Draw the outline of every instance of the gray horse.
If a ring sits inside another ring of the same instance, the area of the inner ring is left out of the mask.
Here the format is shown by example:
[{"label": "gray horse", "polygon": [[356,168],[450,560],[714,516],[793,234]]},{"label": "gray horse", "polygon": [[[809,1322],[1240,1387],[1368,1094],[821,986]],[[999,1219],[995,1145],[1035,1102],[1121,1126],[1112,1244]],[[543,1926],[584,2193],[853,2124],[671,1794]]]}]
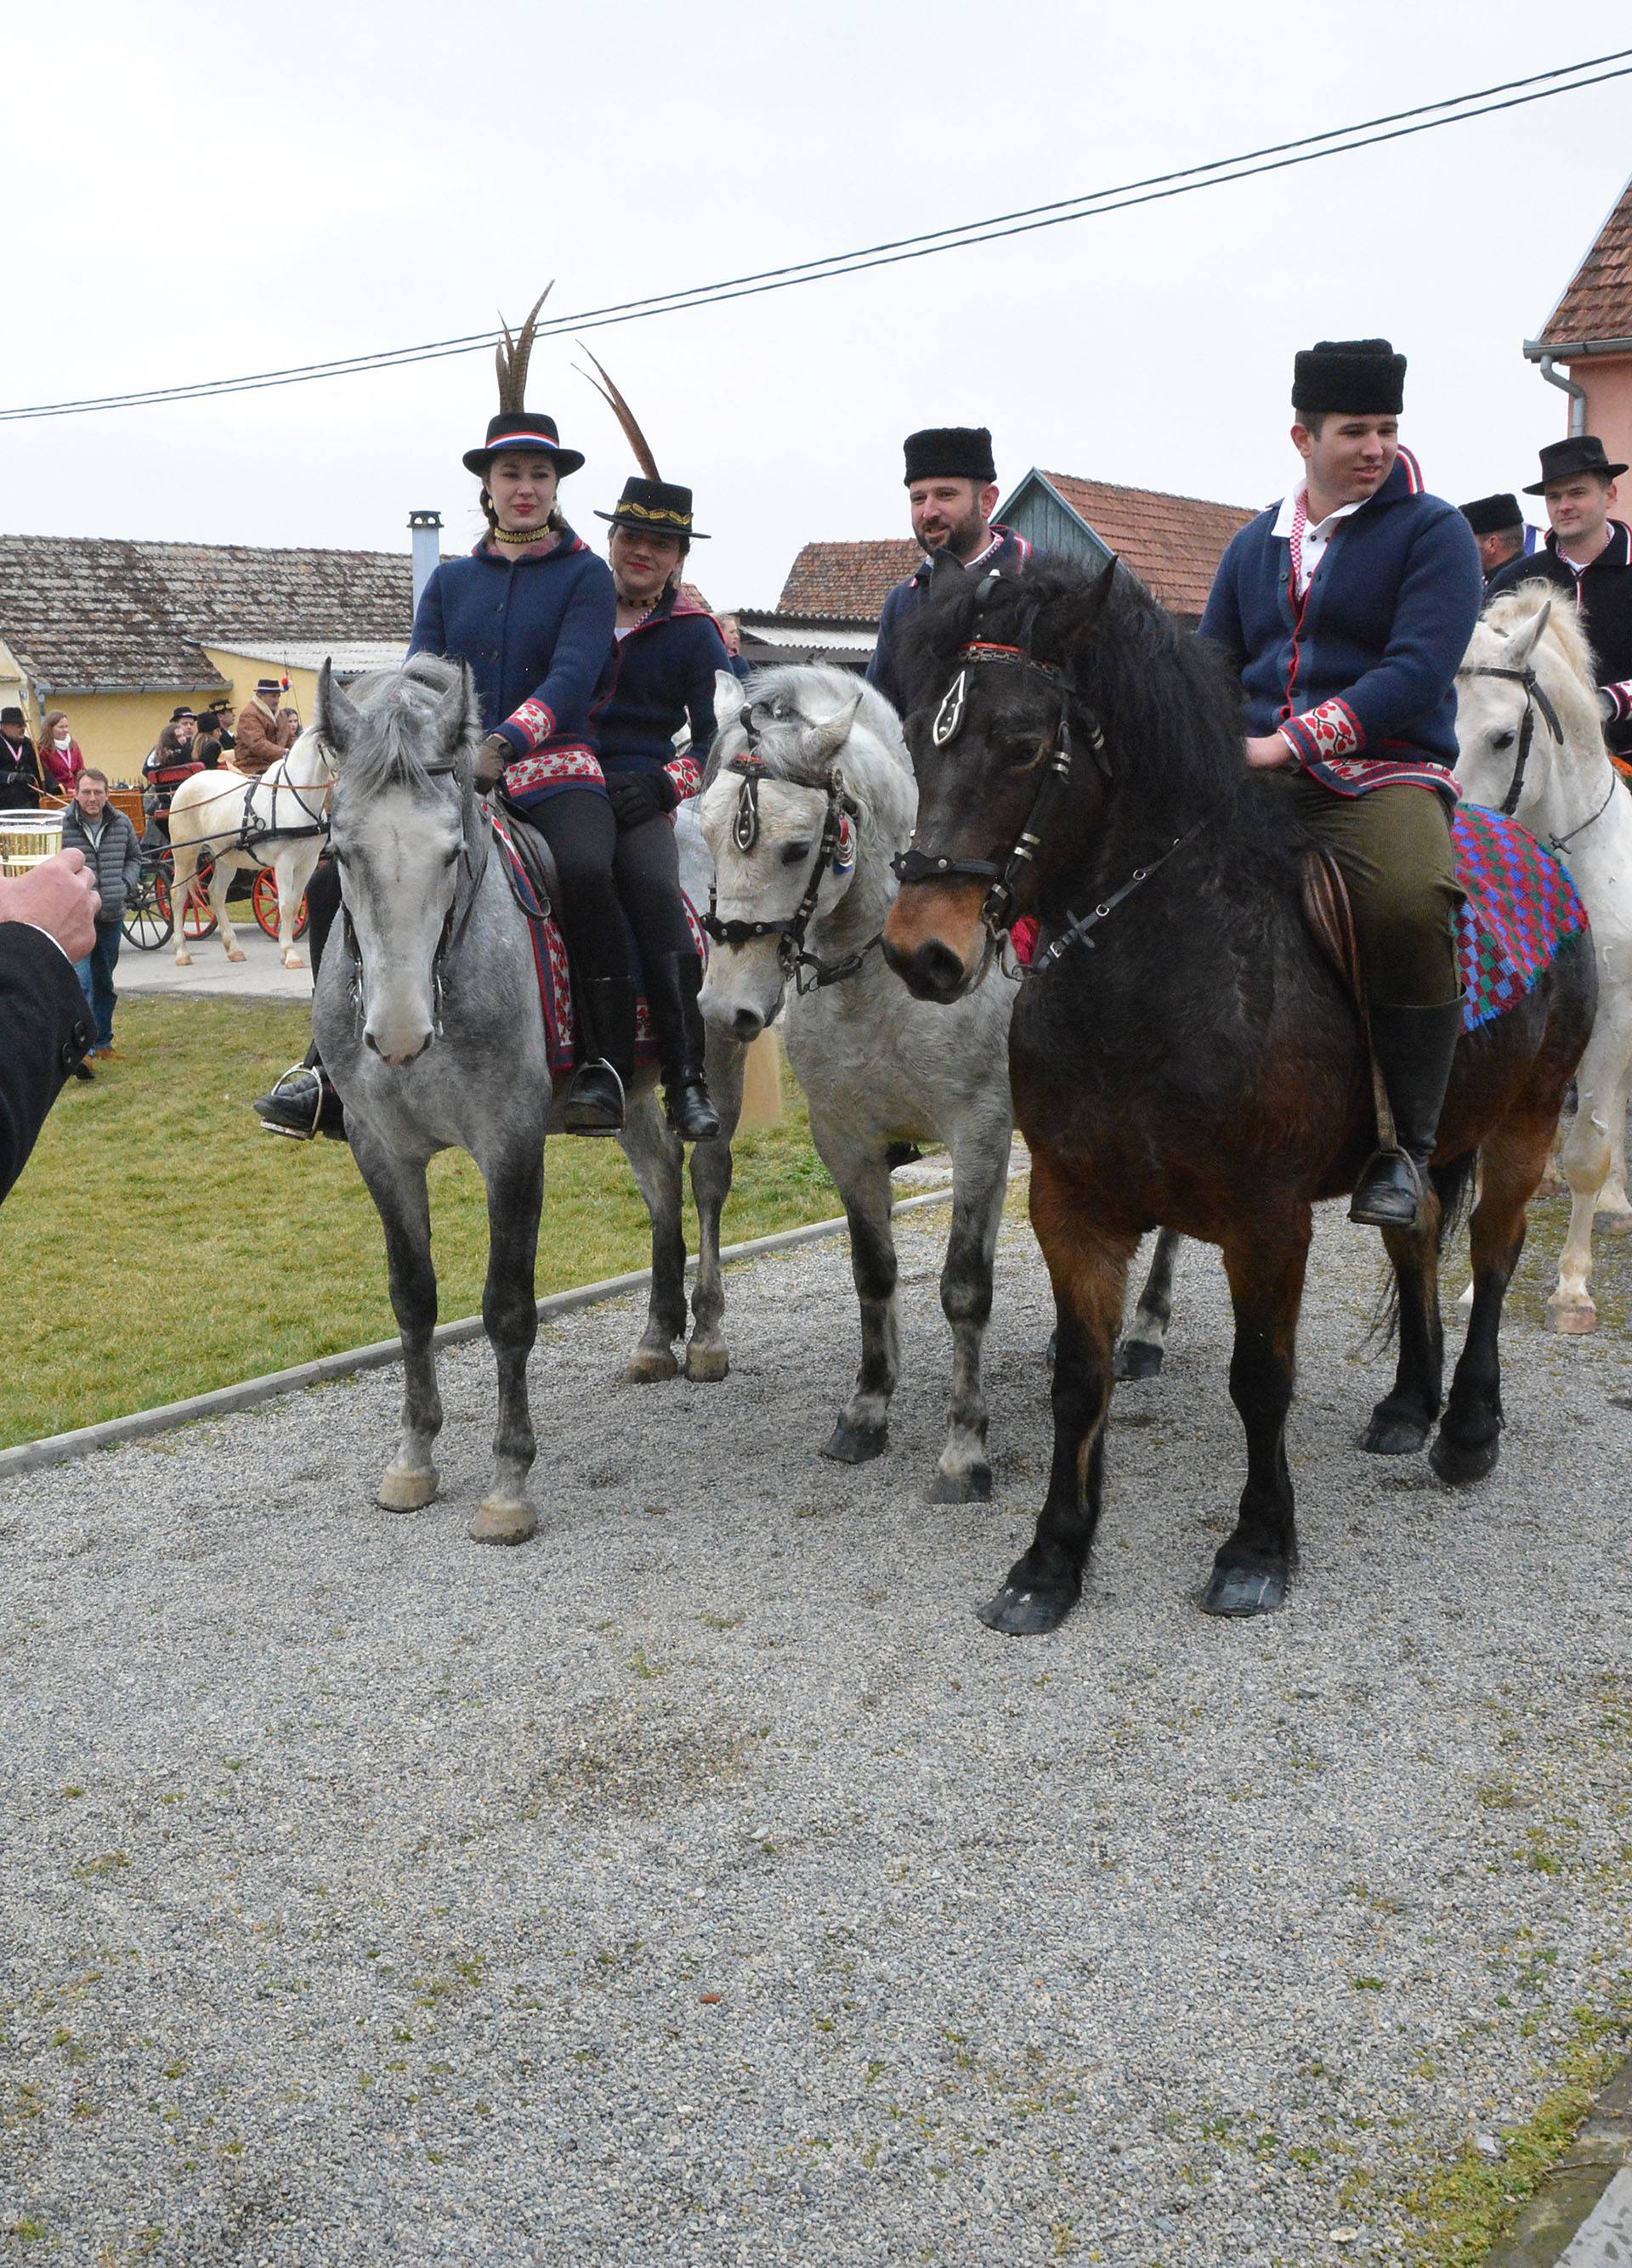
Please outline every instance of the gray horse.
[{"label": "gray horse", "polygon": [[[351,1145],[381,1219],[406,1374],[401,1441],[378,1491],[387,1509],[409,1512],[431,1502],[439,1484],[432,1452],[442,1419],[432,1341],[438,1306],[425,1175],[432,1154],[461,1146],[476,1158],[487,1190],[491,1244],[482,1314],[496,1356],[499,1403],[491,1489],[469,1528],[476,1542],[521,1543],[537,1524],[524,1488],[535,1453],[525,1374],[536,1329],[535,1266],[553,1090],[530,940],[471,774],[482,724],[466,666],[420,655],[401,670],[371,674],[343,692],[323,666],[316,724],[336,767],[332,843],[340,873],[345,921],[324,955],[314,1004],[314,1037],[344,1102]],[[650,1069],[638,1079],[622,1141],[652,1217],[653,1280],[648,1322],[624,1375],[633,1382],[676,1375],[674,1344],[686,1330],[681,1143],[666,1128]],[[724,1130],[692,1152],[691,1175],[701,1225],[701,1255],[685,1373],[696,1380],[726,1375],[718,1239],[742,1087],[741,1048],[711,1038],[707,1074]]]},{"label": "gray horse", "polygon": [[1015,986],[994,973],[950,1008],[915,1000],[875,949],[897,889],[890,862],[912,837],[918,793],[897,717],[882,696],[838,670],[799,665],[756,673],[747,690],[721,674],[715,711],[733,719],[715,741],[698,812],[717,873],[716,943],[701,1000],[710,1027],[747,1043],[786,1006],[788,1058],[808,1098],[813,1140],[846,1204],[861,1325],[861,1359],[854,1388],[823,1453],[855,1463],[882,1454],[898,1367],[889,1158],[898,1145],[944,1141],[953,1152],[953,1219],[940,1290],[955,1347],[948,1432],[931,1493],[936,1502],[985,1500],[992,1491],[980,1363],[1013,1133],[1007,1039]]}]

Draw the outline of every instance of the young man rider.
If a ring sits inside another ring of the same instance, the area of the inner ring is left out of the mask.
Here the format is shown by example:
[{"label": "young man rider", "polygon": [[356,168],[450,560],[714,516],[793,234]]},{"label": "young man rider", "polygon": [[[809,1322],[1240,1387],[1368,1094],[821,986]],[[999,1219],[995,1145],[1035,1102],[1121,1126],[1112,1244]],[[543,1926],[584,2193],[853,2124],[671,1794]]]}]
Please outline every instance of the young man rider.
[{"label": "young man rider", "polygon": [[997,568],[1007,573],[1017,572],[1031,556],[1031,544],[991,519],[999,494],[988,428],[926,429],[908,436],[905,444],[905,475],[912,532],[926,555],[914,574],[888,593],[882,613],[877,642],[866,677],[904,714],[908,696],[898,674],[897,653],[901,624],[925,595],[936,553],[946,549],[971,571]]},{"label": "young man rider", "polygon": [[1423,492],[1415,460],[1398,443],[1406,360],[1385,340],[1320,342],[1296,357],[1291,438],[1305,465],[1302,485],[1238,533],[1223,556],[1200,630],[1228,654],[1243,688],[1246,760],[1254,770],[1285,772],[1301,818],[1341,866],[1351,896],[1377,1057],[1392,1109],[1400,1147],[1374,1152],[1357,1182],[1348,1217],[1363,1225],[1415,1227],[1462,1017],[1453,924],[1459,901],[1449,820],[1455,796],[1455,676],[1479,613],[1483,585],[1476,540],[1457,508]]},{"label": "young man rider", "polygon": [[1528,558],[1514,560],[1490,584],[1492,594],[1533,576],[1549,581],[1577,599],[1596,658],[1600,712],[1609,748],[1622,758],[1632,754],[1632,528],[1609,516],[1617,495],[1616,476],[1628,471],[1627,464],[1609,461],[1600,439],[1585,434],[1550,445],[1540,451],[1541,480],[1524,491],[1544,497],[1551,528],[1545,548]]}]

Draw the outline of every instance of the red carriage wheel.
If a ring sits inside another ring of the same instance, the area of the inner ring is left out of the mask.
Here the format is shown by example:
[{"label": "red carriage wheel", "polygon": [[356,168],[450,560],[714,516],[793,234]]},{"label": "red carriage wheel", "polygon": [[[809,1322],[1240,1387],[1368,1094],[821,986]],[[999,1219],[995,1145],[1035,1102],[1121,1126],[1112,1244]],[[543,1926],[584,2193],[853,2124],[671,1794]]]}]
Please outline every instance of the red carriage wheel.
[{"label": "red carriage wheel", "polygon": [[[255,874],[252,893],[252,902],[255,919],[265,934],[276,943],[279,933],[279,905],[274,869],[263,866]],[[294,935],[297,939],[304,934],[307,920],[307,900],[303,894],[295,918]]]},{"label": "red carriage wheel", "polygon": [[[208,888],[214,867],[213,858],[206,852],[201,858],[193,882],[189,887],[183,922],[183,935],[188,941],[196,941],[212,935],[217,926],[216,917],[208,902]],[[173,922],[171,895],[174,874],[174,857],[167,850],[162,856],[154,881],[154,899],[166,923]]]}]

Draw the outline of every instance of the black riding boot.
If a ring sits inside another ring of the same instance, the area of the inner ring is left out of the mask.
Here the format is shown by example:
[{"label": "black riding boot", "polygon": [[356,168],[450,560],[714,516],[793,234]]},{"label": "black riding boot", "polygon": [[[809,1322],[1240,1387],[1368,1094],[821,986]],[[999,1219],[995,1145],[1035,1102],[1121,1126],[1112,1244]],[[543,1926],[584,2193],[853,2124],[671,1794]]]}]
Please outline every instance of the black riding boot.
[{"label": "black riding boot", "polygon": [[1460,1000],[1435,1007],[1373,1006],[1370,1012],[1373,1049],[1394,1117],[1399,1147],[1377,1151],[1367,1163],[1352,1197],[1348,1219],[1360,1225],[1411,1229],[1419,1226],[1429,1168],[1436,1147],[1439,1118],[1462,1026]]},{"label": "black riding boot", "polygon": [[655,1039],[668,1124],[684,1140],[695,1142],[713,1139],[720,1131],[720,1123],[707,1093],[704,1072],[705,1030],[698,999],[703,974],[702,962],[693,952],[654,955],[646,974],[646,995]]},{"label": "black riding boot", "polygon": [[310,1140],[321,1132],[338,1140],[345,1139],[343,1108],[339,1095],[323,1068],[314,1041],[303,1061],[281,1077],[269,1094],[257,1099],[252,1106],[266,1130],[294,1138]]},{"label": "black riding boot", "polygon": [[584,1059],[573,1075],[564,1105],[563,1125],[567,1133],[611,1136],[623,1130],[625,1121],[625,1101],[634,1079],[636,993],[628,977],[600,976],[579,979],[575,990],[585,1027],[582,1044]]}]

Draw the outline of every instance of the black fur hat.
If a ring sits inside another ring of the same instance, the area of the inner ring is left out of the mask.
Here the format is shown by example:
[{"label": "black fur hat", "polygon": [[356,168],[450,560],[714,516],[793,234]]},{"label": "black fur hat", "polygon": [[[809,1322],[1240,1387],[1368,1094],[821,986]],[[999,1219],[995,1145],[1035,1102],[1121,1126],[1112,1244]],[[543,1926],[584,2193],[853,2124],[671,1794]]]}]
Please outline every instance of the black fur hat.
[{"label": "black fur hat", "polygon": [[1458,508],[1476,537],[1497,534],[1523,527],[1523,513],[1516,495],[1507,492],[1486,497],[1464,504]]},{"label": "black fur hat", "polygon": [[986,484],[996,481],[990,430],[983,426],[975,428],[923,429],[908,436],[905,444],[905,485],[929,478],[968,478]]},{"label": "black fur hat", "polygon": [[1399,415],[1402,409],[1406,357],[1396,353],[1386,338],[1323,342],[1296,354],[1291,401],[1296,409],[1319,414],[1362,415]]}]

